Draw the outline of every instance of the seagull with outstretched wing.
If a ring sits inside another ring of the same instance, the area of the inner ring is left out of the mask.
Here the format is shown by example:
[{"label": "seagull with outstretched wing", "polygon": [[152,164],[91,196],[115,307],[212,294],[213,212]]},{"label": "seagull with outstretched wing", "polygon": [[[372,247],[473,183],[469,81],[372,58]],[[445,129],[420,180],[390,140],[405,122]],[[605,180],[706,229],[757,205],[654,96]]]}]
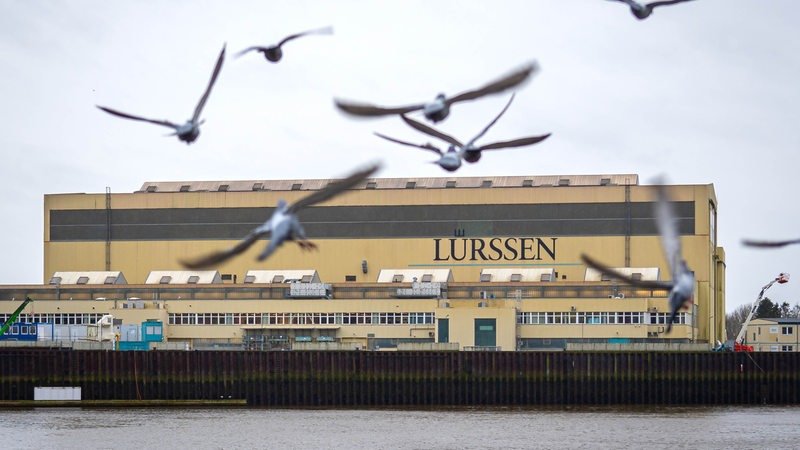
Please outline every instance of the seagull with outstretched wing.
[{"label": "seagull with outstretched wing", "polygon": [[620,2],[629,5],[631,12],[637,19],[641,20],[649,17],[652,13],[654,8],[657,7],[690,1],[692,0],[669,0],[657,1],[645,4],[632,0],[609,0]]},{"label": "seagull with outstretched wing", "polygon": [[424,149],[437,153],[439,155],[439,159],[432,162],[438,165],[447,171],[452,172],[458,169],[462,163],[462,158],[460,153],[452,144],[446,152],[445,152],[429,143],[423,144],[416,144],[394,138],[375,132],[374,134],[386,140],[403,145]]},{"label": "seagull with outstretched wing", "polygon": [[585,264],[613,278],[618,279],[635,286],[654,289],[669,289],[669,297],[670,315],[668,319],[667,334],[671,331],[672,324],[679,310],[692,304],[694,296],[695,280],[694,272],[690,271],[686,262],[682,255],[677,219],[662,181],[658,179],[656,187],[657,199],[655,212],[656,224],[661,237],[662,246],[669,266],[672,278],[670,281],[657,281],[637,280],[600,263],[584,254],[581,257]]},{"label": "seagull with outstretched wing", "polygon": [[533,136],[504,141],[478,146],[474,143],[479,139],[495,124],[506,111],[514,99],[514,93],[508,102],[496,117],[478,134],[465,144],[453,137],[429,126],[412,119],[403,114],[402,119],[410,126],[421,132],[443,140],[447,142],[459,150],[461,156],[468,162],[473,163],[478,161],[482,155],[481,151],[526,146],[538,143],[549,137],[550,133],[539,136]]},{"label": "seagull with outstretched wing", "polygon": [[357,171],[345,178],[331,183],[326,187],[303,198],[290,205],[280,199],[272,215],[265,223],[254,229],[249,233],[237,244],[231,248],[215,252],[197,259],[185,261],[181,261],[182,265],[190,269],[206,268],[223,262],[232,257],[242,253],[250,247],[258,240],[267,237],[271,238],[269,243],[257,258],[260,262],[269,257],[275,250],[285,242],[290,241],[296,242],[302,250],[316,249],[316,245],[307,239],[303,228],[297,216],[299,210],[330,199],[359,184],[379,169],[379,165],[375,164]]},{"label": "seagull with outstretched wing", "polygon": [[533,62],[501,78],[474,90],[464,92],[449,98],[443,93],[438,94],[433,102],[394,107],[383,107],[370,104],[351,102],[335,99],[335,105],[341,110],[349,114],[360,116],[378,116],[400,114],[405,114],[415,111],[422,110],[425,118],[435,123],[444,120],[449,114],[451,105],[458,102],[473,100],[486,95],[496,94],[515,87],[522,83],[538,70],[538,65]]},{"label": "seagull with outstretched wing", "polygon": [[326,27],[324,28],[316,29],[290,35],[283,39],[277,44],[270,46],[252,46],[237,53],[237,57],[241,56],[251,51],[257,51],[263,54],[266,60],[274,63],[279,61],[283,55],[282,46],[286,43],[297,38],[313,34],[333,34],[333,27]]},{"label": "seagull with outstretched wing", "polygon": [[763,241],[744,239],[743,244],[747,246],[767,248],[775,248],[800,243],[800,239],[796,239],[777,241]]},{"label": "seagull with outstretched wing", "polygon": [[188,145],[195,141],[200,133],[200,126],[205,120],[200,120],[200,116],[211,91],[221,70],[225,55],[225,46],[223,46],[216,63],[211,78],[205,91],[198,103],[194,111],[193,117],[183,124],[178,124],[165,120],[155,120],[125,113],[106,107],[97,105],[98,108],[110,114],[123,118],[147,122],[167,127],[174,129],[174,133],[169,135],[176,135],[178,139],[184,142]]}]

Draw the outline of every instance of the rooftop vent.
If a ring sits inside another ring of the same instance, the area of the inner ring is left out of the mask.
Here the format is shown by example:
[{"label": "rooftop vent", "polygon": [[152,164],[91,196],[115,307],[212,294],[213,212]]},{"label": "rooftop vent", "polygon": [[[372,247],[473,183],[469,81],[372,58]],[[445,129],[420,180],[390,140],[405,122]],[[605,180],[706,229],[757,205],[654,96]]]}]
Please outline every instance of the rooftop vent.
[{"label": "rooftop vent", "polygon": [[291,185],[291,190],[300,190],[302,186],[302,183],[295,183]]},{"label": "rooftop vent", "polygon": [[263,186],[263,183],[261,182],[255,182],[252,187],[252,190],[255,191],[262,190]]},{"label": "rooftop vent", "polygon": [[397,274],[393,276],[392,281],[393,282],[402,282],[404,278],[405,277],[401,274]]},{"label": "rooftop vent", "polygon": [[606,186],[611,184],[611,179],[609,178],[602,178],[600,181],[600,185],[602,186]]},{"label": "rooftop vent", "polygon": [[227,192],[229,189],[229,185],[227,184],[221,184],[218,189],[219,192]]},{"label": "rooftop vent", "polygon": [[85,276],[81,276],[77,278],[76,284],[87,284],[89,280],[89,277]]},{"label": "rooftop vent", "polygon": [[59,277],[55,276],[57,277],[53,277],[49,280],[49,284],[60,284],[62,280],[62,277]]},{"label": "rooftop vent", "polygon": [[284,276],[282,275],[275,275],[272,280],[271,282],[274,283],[282,283],[284,279]]},{"label": "rooftop vent", "polygon": [[432,282],[433,276],[432,274],[423,274],[420,281],[424,283],[428,283]]},{"label": "rooftop vent", "polygon": [[105,278],[104,284],[114,284],[116,281],[116,276],[109,276]]},{"label": "rooftop vent", "polygon": [[414,189],[416,186],[416,182],[414,181],[408,181],[406,184],[406,189]]},{"label": "rooftop vent", "polygon": [[490,180],[483,180],[480,187],[483,188],[488,188],[492,186],[492,181]]},{"label": "rooftop vent", "polygon": [[455,188],[456,186],[456,181],[454,180],[447,180],[445,186],[447,188]]},{"label": "rooftop vent", "polygon": [[490,273],[484,273],[480,275],[480,282],[491,282],[492,278],[492,274]]},{"label": "rooftop vent", "polygon": [[376,189],[377,185],[377,183],[373,181],[369,181],[371,182],[367,182],[366,187],[366,189]]},{"label": "rooftop vent", "polygon": [[568,179],[563,178],[558,180],[558,186],[569,186],[570,184],[570,180]]},{"label": "rooftop vent", "polygon": [[179,190],[181,191],[179,192],[187,192],[189,191],[191,186],[189,185],[182,185]]},{"label": "rooftop vent", "polygon": [[251,284],[255,282],[256,277],[253,275],[246,275],[243,281],[243,283],[247,284]]},{"label": "rooftop vent", "polygon": [[172,276],[166,275],[164,276],[162,276],[159,282],[161,284],[168,284],[171,282],[172,278]]},{"label": "rooftop vent", "polygon": [[510,280],[512,282],[520,282],[522,279],[522,274],[516,274],[516,273],[511,275]]},{"label": "rooftop vent", "polygon": [[532,187],[533,185],[533,180],[531,179],[525,179],[524,181],[523,179],[522,186],[525,187]]},{"label": "rooftop vent", "polygon": [[146,192],[151,193],[156,192],[157,188],[157,186],[153,185],[149,185],[151,186],[147,186],[146,191]]},{"label": "rooftop vent", "polygon": [[199,281],[200,277],[195,275],[191,275],[193,276],[189,276],[187,282],[189,284],[197,284]]},{"label": "rooftop vent", "polygon": [[541,276],[540,281],[543,282],[548,282],[552,281],[551,278],[552,273],[542,273]]}]

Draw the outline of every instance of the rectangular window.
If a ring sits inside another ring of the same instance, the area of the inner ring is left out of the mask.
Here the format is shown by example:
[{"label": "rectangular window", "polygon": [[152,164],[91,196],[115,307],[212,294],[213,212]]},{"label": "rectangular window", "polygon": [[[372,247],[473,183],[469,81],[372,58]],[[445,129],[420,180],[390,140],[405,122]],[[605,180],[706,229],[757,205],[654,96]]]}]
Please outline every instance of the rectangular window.
[{"label": "rectangular window", "polygon": [[781,334],[784,335],[793,335],[793,327],[791,326],[783,326],[782,329]]}]

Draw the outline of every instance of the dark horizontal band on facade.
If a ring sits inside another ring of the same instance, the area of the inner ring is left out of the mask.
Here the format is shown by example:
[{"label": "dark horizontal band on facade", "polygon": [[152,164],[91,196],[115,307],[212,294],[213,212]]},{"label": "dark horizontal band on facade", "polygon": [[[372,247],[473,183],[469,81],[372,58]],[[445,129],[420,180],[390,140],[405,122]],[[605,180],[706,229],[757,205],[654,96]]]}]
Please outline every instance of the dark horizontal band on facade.
[{"label": "dark horizontal band on facade", "polygon": [[[506,236],[630,236],[657,234],[653,213],[653,202],[628,203],[508,204],[469,205],[321,206],[308,208],[298,213],[308,237],[318,239],[469,237]],[[206,208],[50,210],[50,241],[92,241],[187,240],[239,239],[272,215],[273,208],[251,207],[247,208]],[[674,202],[673,206],[678,217],[680,235],[695,234],[694,202]]]}]

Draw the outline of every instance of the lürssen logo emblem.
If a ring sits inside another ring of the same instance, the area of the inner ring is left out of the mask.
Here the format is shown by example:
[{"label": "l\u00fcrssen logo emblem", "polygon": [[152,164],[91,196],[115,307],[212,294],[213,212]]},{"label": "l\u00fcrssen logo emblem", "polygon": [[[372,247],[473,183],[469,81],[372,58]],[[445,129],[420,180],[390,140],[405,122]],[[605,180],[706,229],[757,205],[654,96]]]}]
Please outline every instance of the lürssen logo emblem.
[{"label": "l\u00fcrssen logo emblem", "polygon": [[[451,238],[447,239],[439,238],[434,239],[435,250],[434,255],[434,261],[497,261],[501,260],[510,261],[539,261],[546,257],[554,261],[556,257],[556,238],[517,237],[509,238]],[[545,239],[550,239],[548,243]]]}]

